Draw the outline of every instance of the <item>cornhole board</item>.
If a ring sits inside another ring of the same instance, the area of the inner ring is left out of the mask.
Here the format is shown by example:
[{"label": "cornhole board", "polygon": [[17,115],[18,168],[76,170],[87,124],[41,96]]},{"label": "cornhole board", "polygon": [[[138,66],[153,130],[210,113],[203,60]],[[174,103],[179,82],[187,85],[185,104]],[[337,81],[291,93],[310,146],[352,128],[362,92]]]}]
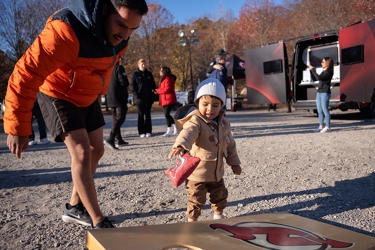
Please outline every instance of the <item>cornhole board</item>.
[{"label": "cornhole board", "polygon": [[346,249],[360,250],[369,249],[375,249],[375,238],[362,234],[288,213],[274,213],[213,220],[201,221],[190,223],[182,223],[106,229],[88,231],[86,235],[86,247],[90,250],[98,250],[139,249],[143,250],[172,249],[191,249],[195,250],[202,249],[223,249],[227,250],[258,249],[303,250]]}]

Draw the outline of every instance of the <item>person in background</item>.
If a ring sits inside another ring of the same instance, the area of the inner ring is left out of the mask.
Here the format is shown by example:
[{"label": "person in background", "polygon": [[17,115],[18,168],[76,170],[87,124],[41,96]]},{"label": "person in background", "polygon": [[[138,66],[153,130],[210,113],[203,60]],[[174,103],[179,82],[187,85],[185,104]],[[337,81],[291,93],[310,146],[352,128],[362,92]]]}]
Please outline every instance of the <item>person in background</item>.
[{"label": "person in background", "polygon": [[206,73],[209,78],[215,78],[219,80],[223,85],[226,93],[227,93],[228,83],[228,75],[226,65],[226,58],[227,52],[226,52],[222,49],[221,49],[217,51],[215,56],[215,60],[212,61],[208,68],[207,67]]},{"label": "person in background", "polygon": [[[329,103],[331,95],[331,80],[333,76],[333,71],[334,63],[332,57],[323,58],[321,63],[323,70],[321,74],[317,74],[316,69],[310,65],[308,66],[311,71],[313,75],[319,82],[317,91],[316,100],[317,109],[319,120],[319,127],[313,131],[323,133],[328,132],[331,130],[330,126],[330,122]],[[324,127],[324,117],[326,120],[326,124]]]},{"label": "person in background", "polygon": [[62,220],[67,223],[75,223],[96,228],[111,228],[115,226],[104,216],[99,206],[93,177],[96,171],[100,158],[104,155],[103,134],[103,127],[105,123],[100,103],[100,96],[106,93],[114,66],[126,49],[130,35],[139,27],[143,16],[148,12],[147,3],[143,0],[73,0],[69,2],[68,7],[56,12],[48,19],[45,27],[34,42],[16,64],[13,72],[9,79],[7,92],[5,97],[6,107],[4,118],[4,131],[8,134],[7,145],[13,154],[20,158],[22,152],[28,148],[28,137],[31,133],[31,124],[32,108],[38,93],[38,102],[49,131],[56,142],[65,142],[71,158],[71,169],[73,184],[70,201],[65,204]]},{"label": "person in background", "polygon": [[[32,132],[32,134],[27,138],[29,138],[29,142],[28,145],[31,146],[38,144],[43,144],[47,144],[51,142],[47,139],[47,136],[46,125],[39,106],[38,102],[36,101],[34,104],[32,111],[32,118],[33,116],[35,117],[37,121],[40,138],[40,139],[39,143],[36,142],[35,139],[35,134],[33,128],[31,128]],[[31,126],[33,122],[33,118],[31,121]]]},{"label": "person in background", "polygon": [[198,166],[188,178],[185,183],[185,187],[187,191],[188,201],[186,214],[189,222],[197,221],[205,204],[207,192],[209,194],[211,207],[214,212],[213,219],[219,219],[224,218],[223,211],[227,204],[228,191],[224,182],[224,158],[232,170],[235,175],[240,175],[242,171],[240,164],[240,160],[237,153],[235,141],[231,133],[231,129],[229,121],[223,116],[224,112],[221,108],[224,106],[226,95],[224,88],[220,81],[214,78],[208,78],[201,82],[196,89],[195,98],[195,104],[186,105],[177,110],[174,117],[176,121],[176,126],[180,132],[169,154],[169,158],[176,156],[182,156],[187,152],[201,160]]},{"label": "person in background", "polygon": [[269,112],[272,108],[275,112],[276,110],[276,103],[270,103],[268,106],[268,110]]},{"label": "person in background", "polygon": [[154,101],[153,97],[156,87],[155,81],[153,76],[151,72],[146,68],[146,62],[143,58],[138,61],[138,66],[133,73],[131,78],[130,85],[133,95],[134,101],[136,105],[138,112],[138,133],[141,138],[147,137],[151,137],[152,133],[151,108]]},{"label": "person in background", "polygon": [[[170,136],[178,134],[177,128],[176,128],[174,120],[170,113],[173,107],[177,104],[177,100],[175,90],[175,84],[176,76],[172,74],[169,67],[163,66],[160,70],[160,74],[161,80],[160,78],[159,88],[155,91],[159,96],[159,105],[163,107],[164,114],[166,119],[167,127],[167,132],[162,136]],[[171,130],[173,125],[173,131]]]},{"label": "person in background", "polygon": [[104,144],[108,146],[111,150],[116,150],[118,146],[124,146],[128,144],[128,142],[124,141],[121,135],[121,125],[125,122],[126,116],[128,109],[128,89],[129,83],[124,67],[118,63],[117,63],[112,73],[110,84],[108,91],[106,95],[106,100],[108,105],[111,109],[112,115],[112,119],[113,123],[111,129],[110,134],[106,140],[104,140]]}]

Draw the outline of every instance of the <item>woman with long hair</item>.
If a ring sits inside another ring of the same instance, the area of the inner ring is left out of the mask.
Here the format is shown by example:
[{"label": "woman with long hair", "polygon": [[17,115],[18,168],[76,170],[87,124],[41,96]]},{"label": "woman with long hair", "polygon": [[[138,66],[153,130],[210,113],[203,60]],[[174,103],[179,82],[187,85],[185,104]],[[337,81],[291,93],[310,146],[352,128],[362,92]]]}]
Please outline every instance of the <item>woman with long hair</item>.
[{"label": "woman with long hair", "polygon": [[[316,100],[317,109],[319,120],[319,127],[313,131],[323,133],[330,131],[330,120],[329,105],[329,101],[331,97],[331,80],[333,76],[333,69],[334,63],[332,57],[323,58],[321,63],[323,70],[321,74],[317,73],[315,68],[310,65],[308,66],[311,71],[313,75],[319,82],[317,91]],[[324,128],[324,117],[326,120],[326,125]]]},{"label": "woman with long hair", "polygon": [[[159,96],[159,105],[163,107],[164,113],[166,119],[167,127],[167,132],[162,136],[169,136],[178,134],[173,117],[169,114],[173,108],[177,103],[176,95],[175,90],[175,84],[176,76],[172,74],[169,67],[164,66],[159,70],[160,75],[160,79],[159,88],[155,91]],[[173,133],[172,130],[172,125],[173,127]]]}]

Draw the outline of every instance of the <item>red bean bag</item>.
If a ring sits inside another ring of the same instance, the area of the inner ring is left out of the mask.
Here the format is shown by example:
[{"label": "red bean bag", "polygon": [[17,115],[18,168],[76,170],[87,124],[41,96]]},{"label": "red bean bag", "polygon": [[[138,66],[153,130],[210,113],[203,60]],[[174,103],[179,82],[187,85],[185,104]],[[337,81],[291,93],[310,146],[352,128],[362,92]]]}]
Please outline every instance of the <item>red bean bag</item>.
[{"label": "red bean bag", "polygon": [[172,184],[176,187],[180,186],[191,174],[199,164],[200,160],[198,157],[194,157],[189,154],[190,153],[185,153],[180,159],[176,165],[166,170],[165,172],[171,180]]}]

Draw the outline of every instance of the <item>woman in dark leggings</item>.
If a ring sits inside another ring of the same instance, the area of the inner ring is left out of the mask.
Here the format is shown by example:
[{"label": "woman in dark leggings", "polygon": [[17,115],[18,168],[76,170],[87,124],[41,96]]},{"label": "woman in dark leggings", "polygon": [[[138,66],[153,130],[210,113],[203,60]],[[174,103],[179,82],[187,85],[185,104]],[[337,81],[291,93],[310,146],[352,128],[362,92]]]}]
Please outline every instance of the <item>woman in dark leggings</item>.
[{"label": "woman in dark leggings", "polygon": [[[177,103],[175,91],[175,84],[176,76],[172,74],[169,67],[163,66],[160,70],[160,74],[161,80],[160,78],[159,88],[155,91],[159,96],[159,105],[163,107],[164,112],[167,124],[167,132],[162,136],[169,136],[179,134],[174,123],[174,120],[170,113],[172,109]],[[173,131],[171,130],[173,125]]]}]

